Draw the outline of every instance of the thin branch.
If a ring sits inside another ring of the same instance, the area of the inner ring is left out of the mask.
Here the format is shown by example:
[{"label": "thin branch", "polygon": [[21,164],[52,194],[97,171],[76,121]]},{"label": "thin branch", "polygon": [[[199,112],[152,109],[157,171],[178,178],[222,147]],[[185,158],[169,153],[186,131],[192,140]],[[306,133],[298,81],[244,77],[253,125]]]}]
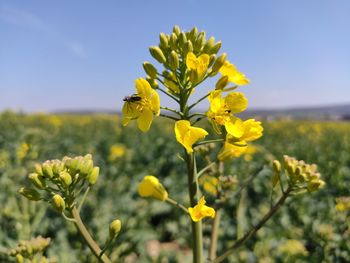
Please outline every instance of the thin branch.
[{"label": "thin branch", "polygon": [[160,106],[161,109],[169,111],[174,113],[180,116],[181,117],[184,115],[180,112],[176,110],[166,107]]},{"label": "thin branch", "polygon": [[174,200],[168,197],[165,201],[168,203],[176,206],[182,210],[187,214],[189,213],[186,207]]},{"label": "thin branch", "polygon": [[194,145],[193,148],[198,146],[201,145],[206,144],[219,142],[223,142],[225,140],[223,139],[215,139],[211,140],[208,140],[199,142]]},{"label": "thin branch", "polygon": [[173,119],[172,120],[178,121],[179,119],[168,115],[162,114],[158,115],[165,118]]}]

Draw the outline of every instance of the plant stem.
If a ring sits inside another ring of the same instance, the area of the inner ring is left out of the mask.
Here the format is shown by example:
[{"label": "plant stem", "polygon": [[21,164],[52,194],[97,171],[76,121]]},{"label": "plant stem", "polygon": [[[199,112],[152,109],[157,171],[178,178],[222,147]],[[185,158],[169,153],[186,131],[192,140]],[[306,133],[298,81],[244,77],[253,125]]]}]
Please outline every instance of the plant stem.
[{"label": "plant stem", "polygon": [[190,104],[189,109],[192,109],[194,107],[209,96],[211,94],[209,93],[207,94],[206,95],[202,97],[197,101],[191,105]]},{"label": "plant stem", "polygon": [[198,146],[201,145],[211,143],[222,142],[225,140],[223,139],[214,139],[212,140],[208,140],[199,142],[194,145],[193,148]]},{"label": "plant stem", "polygon": [[231,247],[229,247],[227,251],[223,253],[223,254],[212,261],[213,263],[217,263],[221,262],[225,259],[238,248],[249,239],[267,222],[277,211],[284,203],[292,189],[289,187],[283,194],[277,202],[262,219],[241,238],[236,241]]},{"label": "plant stem", "polygon": [[220,223],[221,215],[221,210],[219,209],[217,209],[215,215],[215,217],[212,224],[212,229],[210,243],[209,254],[208,259],[211,261],[215,259],[216,255],[217,248],[218,232]]},{"label": "plant stem", "polygon": [[[195,206],[197,201],[199,198],[199,190],[197,181],[196,176],[196,171],[195,158],[194,153],[188,154],[185,149],[187,165],[188,175],[188,179],[189,195],[191,207]],[[193,259],[193,263],[203,263],[203,251],[202,228],[202,221],[195,222],[191,220],[192,226],[192,237]]]},{"label": "plant stem", "polygon": [[81,219],[80,215],[76,206],[73,206],[72,210],[71,211],[72,215],[75,220],[75,224],[80,233],[83,237],[85,241],[93,253],[98,259],[104,263],[111,263],[111,260],[104,254],[100,257],[101,250],[97,243],[95,242],[86,228]]},{"label": "plant stem", "polygon": [[179,203],[175,200],[168,197],[165,201],[168,202],[168,203],[176,206],[182,210],[187,214],[188,214],[188,211],[186,207]]}]

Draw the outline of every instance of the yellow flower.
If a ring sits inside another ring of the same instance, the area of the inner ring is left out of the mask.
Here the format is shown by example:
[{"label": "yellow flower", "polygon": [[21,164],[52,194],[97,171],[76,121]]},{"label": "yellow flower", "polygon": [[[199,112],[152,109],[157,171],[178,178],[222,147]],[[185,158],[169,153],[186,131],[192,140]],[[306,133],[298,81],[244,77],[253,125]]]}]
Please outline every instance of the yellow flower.
[{"label": "yellow flower", "polygon": [[207,175],[204,175],[199,178],[199,182],[202,186],[203,184],[203,189],[208,193],[213,194],[211,195],[216,196],[217,192],[218,180],[216,177]]},{"label": "yellow flower", "polygon": [[260,121],[255,121],[255,119],[249,119],[245,121],[240,120],[242,119],[236,118],[231,118],[231,122],[226,122],[225,125],[226,130],[228,133],[228,138],[231,142],[234,141],[243,141],[247,142],[255,140],[261,137],[262,136],[263,128]]},{"label": "yellow flower", "polygon": [[244,94],[240,92],[233,92],[229,93],[226,97],[222,97],[222,90],[216,90],[211,92],[208,98],[210,105],[208,112],[206,114],[209,119],[215,123],[219,125],[224,125],[229,122],[233,122],[233,118],[232,114],[238,113],[243,111],[247,108],[248,102]]},{"label": "yellow flower", "polygon": [[141,131],[146,132],[148,131],[153,120],[154,116],[158,116],[160,112],[160,101],[159,96],[157,92],[151,88],[150,84],[143,78],[140,78],[135,81],[137,93],[130,98],[134,99],[124,99],[126,100],[122,110],[123,116],[122,122],[125,127],[132,119],[137,119],[138,126]]},{"label": "yellow flower", "polygon": [[194,222],[200,221],[202,218],[206,217],[210,217],[214,218],[215,216],[215,210],[212,208],[205,205],[206,202],[203,196],[199,201],[197,205],[194,207],[193,208],[191,207],[188,208],[188,211],[191,217]]},{"label": "yellow flower", "polygon": [[169,92],[175,95],[179,94],[180,92],[180,90],[177,84],[176,83],[176,79],[173,73],[171,73],[169,74],[170,80],[169,78],[165,78],[164,83],[167,88]]},{"label": "yellow flower", "polygon": [[185,147],[187,151],[187,153],[191,153],[193,152],[192,145],[199,140],[203,139],[208,133],[204,129],[191,126],[189,121],[185,120],[180,120],[175,123],[175,133],[177,141]]},{"label": "yellow flower", "polygon": [[227,141],[224,144],[223,148],[220,151],[218,155],[218,159],[221,161],[225,161],[232,158],[241,156],[242,154],[246,152],[247,148],[247,146],[245,142],[238,142],[234,144],[232,144]]},{"label": "yellow flower", "polygon": [[190,69],[192,73],[191,77],[191,81],[193,82],[197,82],[201,80],[204,76],[208,68],[209,64],[209,60],[210,58],[208,54],[203,54],[198,57],[194,54],[194,53],[190,52],[187,55],[186,60],[186,64],[188,69]]},{"label": "yellow flower", "polygon": [[139,182],[138,188],[138,192],[141,197],[152,197],[158,200],[163,201],[167,199],[168,198],[168,194],[167,192],[163,186],[156,177],[155,177],[151,175],[147,175],[147,177],[146,175],[140,184]]},{"label": "yellow flower", "polygon": [[124,145],[117,144],[110,146],[110,150],[108,158],[109,161],[114,161],[121,157],[125,155],[126,149]]},{"label": "yellow flower", "polygon": [[227,76],[229,79],[229,81],[234,83],[239,86],[248,84],[249,83],[249,79],[247,79],[245,75],[237,70],[236,66],[232,64],[229,61],[225,61],[224,65],[220,68],[219,72],[224,76]]}]

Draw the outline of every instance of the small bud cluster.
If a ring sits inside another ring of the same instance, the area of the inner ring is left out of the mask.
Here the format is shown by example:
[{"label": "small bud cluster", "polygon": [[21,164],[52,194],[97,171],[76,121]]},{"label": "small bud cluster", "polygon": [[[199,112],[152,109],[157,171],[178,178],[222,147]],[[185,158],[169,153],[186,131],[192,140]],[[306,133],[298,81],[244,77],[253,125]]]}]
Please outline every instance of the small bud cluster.
[{"label": "small bud cluster", "polygon": [[[192,58],[196,68],[195,68],[185,73],[192,83],[198,83],[206,76],[207,70],[209,78],[215,76],[226,61],[226,55],[225,53],[217,57],[217,54],[221,47],[221,41],[215,41],[215,37],[211,37],[207,40],[205,31],[198,32],[196,27],[189,31],[182,31],[178,26],[174,26],[172,34],[161,33],[159,36],[160,41],[158,46],[151,46],[149,49],[151,56],[158,62],[164,66],[165,70],[160,75],[156,68],[149,62],[144,62],[143,67],[147,75],[147,80],[154,89],[158,88],[158,84],[156,81],[158,75],[164,77],[164,82],[171,92],[178,93],[173,87],[174,85],[179,86],[176,78],[177,70],[186,63],[186,59],[190,59]],[[220,88],[224,87],[223,81],[221,81]],[[228,79],[226,77],[226,84],[228,83]]]},{"label": "small bud cluster", "polygon": [[58,262],[55,260],[49,259],[42,255],[47,246],[50,244],[50,238],[44,238],[40,236],[39,236],[27,241],[20,241],[16,247],[12,249],[9,249],[8,254],[9,257],[14,257],[18,263],[31,262]]},{"label": "small bud cluster", "polygon": [[84,157],[80,156],[72,158],[68,157],[65,157],[61,160],[53,160],[45,161],[44,163],[35,165],[35,172],[29,174],[28,179],[32,182],[33,188],[23,187],[19,190],[20,194],[33,201],[44,200],[50,202],[55,210],[62,212],[68,207],[72,205],[76,197],[76,188],[79,183],[79,188],[85,184],[90,185],[90,186],[95,184],[99,176],[99,167],[94,166],[91,154],[84,155]]},{"label": "small bud cluster", "polygon": [[[284,155],[284,159],[283,166],[288,179],[288,182],[294,192],[295,193],[312,192],[316,191],[320,189],[325,185],[324,181],[320,179],[321,175],[317,170],[317,166],[314,164],[308,164],[301,160],[300,161],[290,156]],[[280,178],[279,174],[282,170],[282,166],[279,161],[275,160],[273,163],[274,174],[273,181],[273,187],[279,182]]]}]

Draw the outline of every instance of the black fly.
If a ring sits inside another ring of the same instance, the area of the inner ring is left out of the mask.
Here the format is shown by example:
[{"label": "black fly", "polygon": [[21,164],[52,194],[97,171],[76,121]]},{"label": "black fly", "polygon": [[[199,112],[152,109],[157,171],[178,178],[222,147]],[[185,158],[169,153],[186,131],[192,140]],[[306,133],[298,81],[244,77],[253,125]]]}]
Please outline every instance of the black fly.
[{"label": "black fly", "polygon": [[124,97],[123,101],[126,102],[130,103],[137,102],[141,101],[142,98],[136,94],[132,94],[134,95]]}]

